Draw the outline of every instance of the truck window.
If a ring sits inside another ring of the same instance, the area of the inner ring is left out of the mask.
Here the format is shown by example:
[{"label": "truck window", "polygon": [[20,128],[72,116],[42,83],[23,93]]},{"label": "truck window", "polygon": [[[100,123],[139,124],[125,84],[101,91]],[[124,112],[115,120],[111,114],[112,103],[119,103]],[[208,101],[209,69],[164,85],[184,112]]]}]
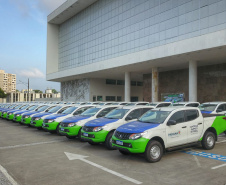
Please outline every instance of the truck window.
[{"label": "truck window", "polygon": [[136,119],[141,116],[141,109],[135,109],[137,110],[132,110],[134,111],[130,112],[128,116],[131,116],[132,119]]},{"label": "truck window", "polygon": [[199,114],[197,110],[187,110],[186,109],[185,114],[186,121],[191,121],[197,118],[198,118]]},{"label": "truck window", "polygon": [[222,111],[226,111],[226,104],[224,104],[220,105],[217,109],[217,110],[221,109]]},{"label": "truck window", "polygon": [[179,111],[175,113],[174,113],[169,120],[173,120],[177,122],[175,123],[181,123],[185,121],[184,116],[184,111]]}]

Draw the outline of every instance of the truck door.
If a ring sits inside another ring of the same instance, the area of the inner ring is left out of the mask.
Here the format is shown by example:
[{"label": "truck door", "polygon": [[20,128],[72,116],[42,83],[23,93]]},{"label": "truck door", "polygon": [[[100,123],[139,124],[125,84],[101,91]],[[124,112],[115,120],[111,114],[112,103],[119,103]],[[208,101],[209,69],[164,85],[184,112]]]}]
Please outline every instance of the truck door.
[{"label": "truck door", "polygon": [[166,125],[166,131],[167,143],[167,147],[171,147],[179,145],[183,145],[183,144],[187,143],[187,123],[185,121],[185,112],[183,111],[178,111],[171,116],[169,120],[172,120],[176,121],[176,125]]},{"label": "truck door", "polygon": [[193,109],[195,110],[190,109],[192,110],[186,110],[185,113],[185,120],[187,124],[188,139],[188,143],[193,142],[195,142],[199,140],[201,136],[203,129],[204,125],[203,124],[203,117],[199,115],[199,114],[198,110]]}]

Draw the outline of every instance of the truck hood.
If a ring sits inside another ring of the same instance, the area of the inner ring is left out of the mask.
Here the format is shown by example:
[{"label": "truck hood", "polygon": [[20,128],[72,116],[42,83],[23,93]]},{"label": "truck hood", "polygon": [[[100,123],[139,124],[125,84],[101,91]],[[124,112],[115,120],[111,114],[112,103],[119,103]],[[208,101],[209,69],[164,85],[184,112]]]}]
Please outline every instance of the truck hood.
[{"label": "truck hood", "polygon": [[85,124],[85,126],[96,127],[104,126],[104,125],[118,121],[120,119],[113,119],[103,118],[100,118],[96,119],[89,121]]},{"label": "truck hood", "polygon": [[26,116],[30,116],[30,115],[38,113],[37,111],[31,111],[24,114]]},{"label": "truck hood", "polygon": [[125,133],[141,133],[145,131],[156,127],[160,125],[160,124],[151,123],[147,123],[138,121],[133,121],[135,122],[131,122],[121,126],[117,128],[117,131]]},{"label": "truck hood", "polygon": [[52,114],[54,115],[50,115],[45,118],[46,119],[54,119],[64,116],[68,115],[66,114]]},{"label": "truck hood", "polygon": [[25,110],[21,111],[17,111],[14,113],[18,114],[22,114],[27,112],[31,112],[28,110]]},{"label": "truck hood", "polygon": [[13,113],[18,111],[22,111],[19,109],[15,109],[17,110],[9,110],[6,112],[10,113]]},{"label": "truck hood", "polygon": [[53,113],[43,112],[45,113],[39,113],[34,116],[35,117],[37,118],[40,117],[51,114]]},{"label": "truck hood", "polygon": [[62,121],[64,123],[73,123],[71,122],[75,123],[73,122],[78,122],[78,121],[90,118],[90,116],[86,117],[88,116],[74,116],[67,118]]}]

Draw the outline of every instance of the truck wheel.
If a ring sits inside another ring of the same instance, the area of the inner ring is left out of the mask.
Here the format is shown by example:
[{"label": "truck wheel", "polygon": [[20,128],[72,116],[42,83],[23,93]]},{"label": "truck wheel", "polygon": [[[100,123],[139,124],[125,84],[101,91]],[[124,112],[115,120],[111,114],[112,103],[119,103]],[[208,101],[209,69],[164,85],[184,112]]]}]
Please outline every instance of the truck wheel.
[{"label": "truck wheel", "polygon": [[37,127],[38,130],[42,130],[42,127]]},{"label": "truck wheel", "polygon": [[163,147],[161,143],[155,140],[153,140],[149,142],[147,146],[144,154],[146,159],[148,162],[152,163],[160,161],[161,157],[162,159],[163,151]]},{"label": "truck wheel", "polygon": [[58,124],[56,128],[56,132],[59,136],[60,135],[59,130],[59,128],[60,124]]},{"label": "truck wheel", "polygon": [[226,135],[226,131],[224,131],[225,136]]},{"label": "truck wheel", "polygon": [[88,141],[89,144],[92,145],[98,145],[100,143],[96,143],[92,141]]},{"label": "truck wheel", "polygon": [[80,129],[77,136],[80,141],[82,141],[81,134],[81,129]]},{"label": "truck wheel", "polygon": [[70,139],[75,139],[75,136],[70,136],[66,135],[67,138]]},{"label": "truck wheel", "polygon": [[120,153],[124,155],[129,155],[131,153],[121,150],[119,150]]},{"label": "truck wheel", "polygon": [[214,133],[207,131],[206,131],[204,135],[201,143],[203,148],[207,150],[213,149],[214,148],[216,139]]},{"label": "truck wheel", "polygon": [[105,146],[106,146],[108,150],[113,150],[114,149],[112,145],[112,139],[113,131],[109,133],[108,134],[105,140]]}]

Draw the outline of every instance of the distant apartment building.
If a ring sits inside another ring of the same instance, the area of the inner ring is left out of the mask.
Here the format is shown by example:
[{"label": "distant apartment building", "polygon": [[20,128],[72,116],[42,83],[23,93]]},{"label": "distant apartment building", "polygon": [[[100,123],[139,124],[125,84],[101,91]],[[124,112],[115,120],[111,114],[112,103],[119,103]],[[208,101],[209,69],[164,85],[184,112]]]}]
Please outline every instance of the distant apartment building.
[{"label": "distant apartment building", "polygon": [[29,93],[28,94],[28,89],[24,89],[20,91],[22,92],[12,92],[8,94],[7,98],[7,102],[13,103],[14,102],[19,102],[36,101],[60,101],[61,95],[61,93],[57,93],[57,94],[52,93],[52,90],[46,90],[45,93],[36,93],[31,89],[29,89]]},{"label": "distant apartment building", "polygon": [[4,70],[0,70],[0,87],[5,93],[9,93],[16,92],[16,74],[5,73],[5,71]]}]

